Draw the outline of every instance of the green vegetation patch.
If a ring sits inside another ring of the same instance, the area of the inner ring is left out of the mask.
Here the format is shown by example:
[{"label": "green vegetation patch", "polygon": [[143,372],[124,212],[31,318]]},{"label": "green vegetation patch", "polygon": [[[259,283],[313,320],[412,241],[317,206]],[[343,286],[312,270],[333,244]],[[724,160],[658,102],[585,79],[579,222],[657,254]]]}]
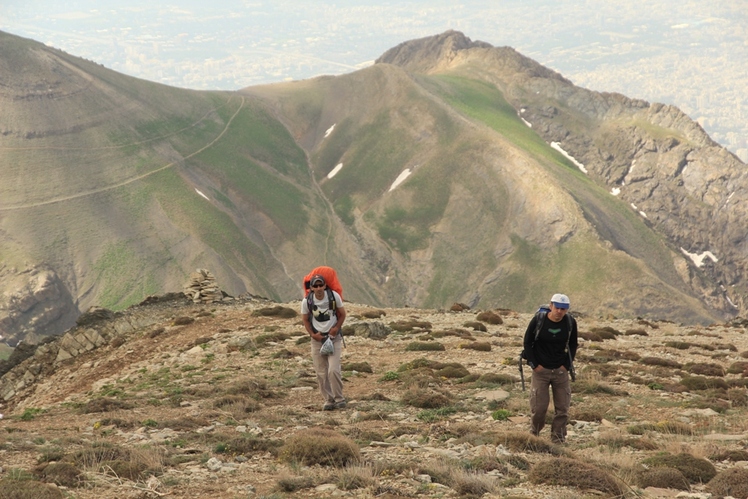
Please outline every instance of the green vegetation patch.
[{"label": "green vegetation patch", "polygon": [[359,462],[361,458],[359,449],[353,440],[332,430],[316,427],[309,430],[302,431],[290,437],[280,451],[279,456],[282,461],[310,466],[315,465],[341,467]]},{"label": "green vegetation patch", "polygon": [[679,470],[691,484],[702,483],[708,483],[717,473],[715,467],[706,459],[696,457],[687,453],[671,454],[664,453],[644,459],[642,463],[651,467],[666,467]]},{"label": "green vegetation patch", "polygon": [[575,487],[581,489],[593,489],[614,496],[623,496],[623,488],[613,475],[593,465],[576,460],[562,457],[541,461],[531,468],[528,478],[531,483]]},{"label": "green vegetation patch", "polygon": [[456,108],[469,117],[477,120],[497,131],[519,147],[541,158],[546,158],[565,165],[574,170],[578,170],[571,162],[549,147],[542,138],[523,123],[512,106],[506,100],[502,92],[493,85],[485,82],[451,75],[441,75],[434,77],[442,83],[437,87],[443,98]]},{"label": "green vegetation patch", "polygon": [[140,302],[145,296],[156,294],[161,287],[153,273],[148,271],[147,259],[142,258],[137,249],[136,242],[118,241],[105,246],[102,255],[94,262],[93,270],[96,274],[96,281],[101,290],[98,298],[100,306],[113,310],[121,310]]}]

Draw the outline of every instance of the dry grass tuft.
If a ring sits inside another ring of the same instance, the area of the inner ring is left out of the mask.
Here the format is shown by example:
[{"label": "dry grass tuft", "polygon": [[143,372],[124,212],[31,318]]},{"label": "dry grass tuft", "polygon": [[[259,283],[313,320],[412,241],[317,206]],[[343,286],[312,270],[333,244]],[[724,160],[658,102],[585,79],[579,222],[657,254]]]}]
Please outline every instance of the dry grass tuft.
[{"label": "dry grass tuft", "polygon": [[295,318],[298,314],[296,310],[287,307],[279,306],[275,306],[273,307],[269,307],[258,309],[252,312],[252,316],[264,316],[269,317],[290,318]]},{"label": "dry grass tuft", "polygon": [[444,345],[438,342],[411,342],[406,346],[405,351],[445,351],[446,349]]},{"label": "dry grass tuft", "polygon": [[741,374],[747,370],[748,370],[748,362],[744,361],[739,361],[731,364],[728,368],[726,372],[729,374]]},{"label": "dry grass tuft", "polygon": [[677,469],[664,466],[642,471],[636,479],[638,486],[643,488],[650,487],[666,488],[680,490],[690,490],[690,486],[688,481],[685,477],[682,472]]},{"label": "dry grass tuft", "polygon": [[605,445],[613,449],[619,449],[623,447],[629,447],[637,450],[648,451],[660,449],[659,448],[658,444],[646,438],[641,438],[616,435],[603,435],[597,440],[601,445]]},{"label": "dry grass tuft", "polygon": [[594,327],[590,328],[591,332],[596,334],[604,339],[614,339],[618,336],[623,334],[614,328],[609,326],[605,326],[603,327]]},{"label": "dry grass tuft", "polygon": [[738,498],[743,498],[748,497],[748,469],[742,468],[732,468],[721,472],[714,477],[707,485],[707,491],[716,496],[730,496]]},{"label": "dry grass tuft", "polygon": [[710,460],[715,461],[729,461],[731,462],[748,461],[748,451],[744,450],[727,450],[717,453],[713,454],[709,456]]},{"label": "dry grass tuft", "polygon": [[581,338],[587,341],[592,342],[602,342],[604,339],[599,335],[595,333],[582,331],[579,331],[578,334],[579,338]]},{"label": "dry grass tuft", "polygon": [[642,364],[649,365],[680,369],[682,367],[680,363],[676,361],[671,360],[662,358],[649,356],[650,357],[644,357],[639,360]]},{"label": "dry grass tuft", "polygon": [[648,336],[648,334],[645,329],[641,328],[635,328],[633,329],[629,329],[624,332],[624,335],[629,336]]},{"label": "dry grass tuft", "polygon": [[664,346],[676,349],[683,350],[689,349],[689,348],[693,346],[698,346],[694,344],[689,342],[677,341],[668,341],[664,343]]},{"label": "dry grass tuft", "polygon": [[603,419],[604,415],[601,411],[587,410],[576,410],[576,409],[571,412],[570,419],[573,420],[591,422],[596,422],[600,423]]},{"label": "dry grass tuft", "polygon": [[374,471],[372,466],[363,466],[357,465],[355,466],[351,466],[341,471],[336,478],[335,482],[338,488],[342,490],[355,490],[369,487],[375,485],[376,481],[374,477]]},{"label": "dry grass tuft", "polygon": [[489,475],[481,474],[455,469],[451,475],[449,486],[457,492],[462,497],[481,497],[486,494],[494,492],[497,488],[496,479]]},{"label": "dry grass tuft", "polygon": [[674,421],[662,421],[664,422],[652,423],[645,423],[633,425],[627,428],[628,432],[635,435],[642,435],[648,431],[652,431],[663,434],[686,435],[688,436],[693,435],[693,430],[691,426],[685,423]]},{"label": "dry grass tuft", "polygon": [[726,390],[730,387],[725,380],[718,378],[699,376],[685,376],[680,380],[679,384],[683,385],[690,391],[697,391],[713,389],[717,388]]},{"label": "dry grass tuft", "polygon": [[[39,467],[36,473],[40,479],[47,483],[53,483],[60,486],[69,487],[79,487],[82,483],[82,475],[81,471],[75,464],[67,462],[53,462]],[[0,497],[4,496],[0,492]]]},{"label": "dry grass tuft", "polygon": [[432,482],[448,486],[456,491],[460,497],[480,497],[487,493],[491,493],[496,491],[497,485],[493,477],[464,470],[458,463],[446,460],[445,461],[431,462],[425,463],[419,466],[416,471],[419,474],[430,475]]},{"label": "dry grass tuft", "polygon": [[487,328],[486,327],[482,322],[474,321],[470,321],[463,324],[464,327],[474,329],[472,330],[483,332],[487,332]]},{"label": "dry grass tuft", "polygon": [[470,371],[459,363],[451,363],[446,365],[440,369],[436,370],[434,374],[439,377],[451,379],[456,379],[463,378],[470,375]]},{"label": "dry grass tuft", "polygon": [[474,338],[471,333],[471,332],[465,329],[457,328],[442,330],[432,332],[430,336],[434,338],[443,338],[449,336],[451,336],[471,340],[475,339]]},{"label": "dry grass tuft", "polygon": [[270,343],[280,343],[292,337],[289,334],[281,332],[274,332],[272,333],[258,335],[254,340],[255,346],[259,348],[259,347],[264,346]]},{"label": "dry grass tuft", "polygon": [[80,411],[84,414],[103,412],[108,412],[120,410],[128,410],[134,408],[133,404],[115,399],[102,397],[100,398],[96,398],[89,401],[81,407]]},{"label": "dry grass tuft", "polygon": [[347,363],[343,363],[340,368],[344,371],[353,371],[365,373],[373,373],[373,370],[371,366],[368,362],[351,362]]},{"label": "dry grass tuft", "polygon": [[359,399],[365,401],[388,401],[392,400],[385,395],[381,393],[377,392],[372,392],[374,393],[366,394],[359,396]]},{"label": "dry grass tuft", "polygon": [[486,311],[479,313],[476,317],[477,320],[483,322],[494,325],[499,325],[503,324],[503,320],[501,316],[495,312],[491,311]]},{"label": "dry grass tuft", "polygon": [[444,367],[444,364],[437,361],[431,360],[425,357],[422,357],[400,365],[397,370],[399,372],[405,372],[424,368],[432,370],[437,369]]},{"label": "dry grass tuft", "polygon": [[286,476],[278,479],[277,486],[280,491],[290,493],[314,487],[314,482],[311,477],[303,476]]},{"label": "dry grass tuft", "polygon": [[410,320],[411,321],[403,321],[391,322],[389,325],[390,328],[396,331],[403,332],[407,332],[415,330],[432,330],[432,326],[431,322]]},{"label": "dry grass tuft", "polygon": [[482,384],[495,385],[510,385],[518,381],[518,378],[507,374],[491,373],[487,373],[480,376],[480,377],[477,381]]},{"label": "dry grass tuft", "polygon": [[470,349],[478,351],[489,352],[492,350],[491,344],[487,342],[476,342],[478,341],[464,344],[460,344],[459,348],[464,349]]},{"label": "dry grass tuft", "polygon": [[700,483],[706,483],[716,476],[716,469],[708,460],[696,457],[687,453],[680,453],[678,454],[662,454],[646,458],[642,463],[651,467],[664,467],[673,468],[679,470],[688,481],[693,484]]},{"label": "dry grass tuft", "polygon": [[541,461],[532,467],[528,475],[528,480],[533,483],[538,484],[569,486],[581,489],[593,489],[611,495],[619,496],[623,494],[623,488],[612,475],[595,466],[572,459],[562,457]]},{"label": "dry grass tuft", "polygon": [[686,364],[684,367],[685,370],[693,374],[706,376],[721,377],[725,376],[725,372],[724,368],[720,365],[712,363],[695,363],[691,364]]},{"label": "dry grass tuft", "polygon": [[194,318],[185,316],[180,316],[182,317],[177,317],[173,320],[172,325],[176,326],[181,325],[188,325],[194,322],[195,320]]},{"label": "dry grass tuft", "polygon": [[370,319],[377,319],[386,316],[386,312],[384,310],[378,309],[376,310],[370,310],[364,311],[361,315],[362,317]]},{"label": "dry grass tuft", "polygon": [[0,498],[5,499],[62,499],[65,497],[60,489],[52,485],[45,484],[29,479],[21,479],[19,480],[8,477],[0,480]]},{"label": "dry grass tuft", "polygon": [[280,451],[279,456],[282,461],[293,463],[298,463],[308,466],[315,465],[341,467],[358,463],[360,459],[360,450],[353,440],[335,431],[318,427],[305,430],[290,437]]},{"label": "dry grass tuft", "polygon": [[451,400],[444,394],[430,390],[426,390],[417,388],[415,389],[409,390],[403,394],[401,401],[403,404],[424,409],[435,409],[449,406],[451,404]]},{"label": "dry grass tuft", "polygon": [[274,353],[270,356],[274,359],[291,359],[302,355],[298,352],[289,350],[284,348]]},{"label": "dry grass tuft", "polygon": [[256,399],[265,399],[278,397],[278,394],[272,390],[268,388],[266,381],[261,379],[248,377],[236,380],[226,388],[225,393],[231,395],[246,395]]},{"label": "dry grass tuft", "polygon": [[582,394],[606,394],[610,395],[623,396],[627,395],[625,391],[619,390],[605,383],[601,382],[594,377],[583,377],[580,379],[578,378],[574,387],[574,392]]},{"label": "dry grass tuft", "polygon": [[90,446],[64,458],[64,462],[70,462],[86,471],[110,475],[135,481],[147,476],[159,474],[163,472],[165,456],[164,449],[145,447],[133,449],[122,447],[101,442]]},{"label": "dry grass tuft", "polygon": [[516,452],[526,452],[545,453],[558,456],[562,454],[562,449],[558,446],[553,445],[541,438],[533,435],[528,432],[509,432],[496,435],[494,443],[503,445],[508,448]]},{"label": "dry grass tuft", "polygon": [[259,410],[260,404],[254,399],[244,395],[227,395],[217,398],[213,402],[213,407],[221,410],[230,413],[233,418],[238,421],[244,418],[249,413]]}]

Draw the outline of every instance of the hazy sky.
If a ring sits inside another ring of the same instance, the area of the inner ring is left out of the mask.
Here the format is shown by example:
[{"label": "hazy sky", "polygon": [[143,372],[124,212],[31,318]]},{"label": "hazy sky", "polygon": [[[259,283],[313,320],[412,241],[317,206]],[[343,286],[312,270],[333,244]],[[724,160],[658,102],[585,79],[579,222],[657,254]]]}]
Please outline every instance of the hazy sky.
[{"label": "hazy sky", "polygon": [[0,7],[0,30],[41,41],[127,74],[176,86],[199,89],[236,89],[256,84],[350,72],[370,63],[388,49],[404,41],[456,29],[472,39],[485,41],[496,46],[508,45],[563,74],[577,84],[596,90],[621,92],[631,97],[676,104],[704,126],[717,140],[737,150],[747,146],[748,108],[742,96],[748,94],[744,75],[748,73],[748,0],[640,0],[620,1],[600,0],[408,1],[401,2],[292,0],[150,1],[79,0],[64,2],[45,0],[2,0]]}]

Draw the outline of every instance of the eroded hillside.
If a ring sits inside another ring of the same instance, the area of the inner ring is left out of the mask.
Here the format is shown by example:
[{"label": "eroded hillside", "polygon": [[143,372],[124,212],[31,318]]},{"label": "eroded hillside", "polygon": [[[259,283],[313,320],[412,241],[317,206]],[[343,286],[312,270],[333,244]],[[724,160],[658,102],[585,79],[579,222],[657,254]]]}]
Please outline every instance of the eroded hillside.
[{"label": "eroded hillside", "polygon": [[[449,33],[403,43],[384,54],[373,66],[345,75],[243,89],[236,92],[201,92],[176,89],[131,78],[33,41],[0,33],[0,98],[4,111],[0,118],[0,248],[1,262],[0,335],[7,339],[37,338],[66,331],[74,317],[95,305],[119,311],[148,297],[179,288],[195,268],[211,268],[230,296],[248,293],[282,301],[298,297],[302,275],[321,263],[336,267],[353,301],[380,306],[445,307],[456,301],[475,307],[502,307],[528,312],[557,289],[574,296],[579,310],[592,314],[643,315],[700,325],[724,321],[742,311],[746,265],[743,234],[745,166],[712,142],[697,125],[677,109],[584,90],[513,50],[472,41],[459,32]],[[38,289],[37,274],[45,274],[58,292],[54,300]]]},{"label": "eroded hillside", "polygon": [[108,498],[182,497],[216,498],[261,497],[501,497],[558,499],[572,497],[671,497],[684,491],[717,497],[744,487],[746,427],[748,337],[742,321],[706,327],[685,327],[667,322],[578,316],[580,339],[568,444],[552,446],[546,433],[534,438],[528,432],[528,392],[522,391],[516,361],[529,315],[503,309],[496,310],[381,309],[349,302],[343,361],[347,409],[323,413],[309,353],[309,340],[296,313],[299,303],[276,303],[252,298],[197,305],[175,294],[150,300],[119,313],[99,309],[81,317],[79,326],[41,346],[0,378],[4,437],[0,445],[0,492],[33,490],[37,497]]}]

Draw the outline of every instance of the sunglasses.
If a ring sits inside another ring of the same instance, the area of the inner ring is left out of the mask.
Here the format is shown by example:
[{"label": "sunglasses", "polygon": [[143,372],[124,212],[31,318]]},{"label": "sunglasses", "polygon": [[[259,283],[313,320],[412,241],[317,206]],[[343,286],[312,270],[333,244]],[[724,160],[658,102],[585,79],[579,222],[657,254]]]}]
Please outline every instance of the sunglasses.
[{"label": "sunglasses", "polygon": [[317,288],[322,288],[326,285],[322,284],[317,284],[319,285],[313,285],[310,287],[314,289]]}]

